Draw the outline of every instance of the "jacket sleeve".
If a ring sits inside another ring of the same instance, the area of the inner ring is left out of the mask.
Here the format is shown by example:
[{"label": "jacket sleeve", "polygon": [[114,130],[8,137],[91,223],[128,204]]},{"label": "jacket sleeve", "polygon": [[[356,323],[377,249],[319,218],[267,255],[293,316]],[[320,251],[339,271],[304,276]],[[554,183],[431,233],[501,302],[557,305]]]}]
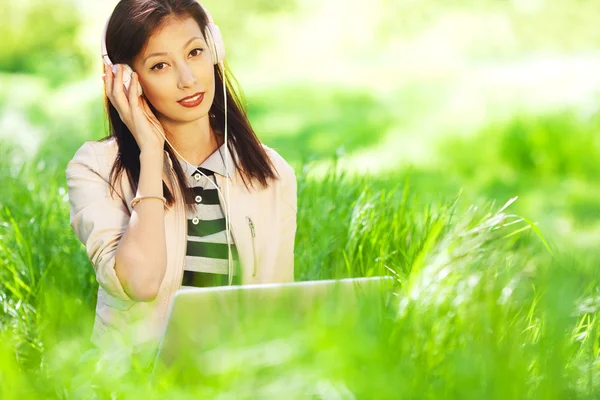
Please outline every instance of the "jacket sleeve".
[{"label": "jacket sleeve", "polygon": [[280,244],[277,257],[278,282],[294,282],[294,255],[295,237],[297,225],[297,183],[295,174],[292,168],[286,162],[281,169],[280,175],[282,179],[280,225]]},{"label": "jacket sleeve", "polygon": [[97,157],[93,147],[89,141],[81,146],[67,166],[66,175],[70,205],[70,224],[79,240],[85,245],[88,256],[94,267],[97,280],[102,289],[110,295],[121,300],[131,300],[124,290],[116,274],[115,267],[115,258],[117,246],[128,224],[130,216],[127,208],[118,196],[111,197],[108,176],[104,177],[100,174]]}]

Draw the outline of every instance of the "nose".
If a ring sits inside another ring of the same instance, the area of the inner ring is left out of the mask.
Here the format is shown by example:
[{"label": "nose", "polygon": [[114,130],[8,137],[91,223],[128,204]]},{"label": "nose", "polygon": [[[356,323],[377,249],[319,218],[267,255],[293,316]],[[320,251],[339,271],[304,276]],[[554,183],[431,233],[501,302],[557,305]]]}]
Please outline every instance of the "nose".
[{"label": "nose", "polygon": [[178,85],[179,89],[183,89],[191,87],[195,85],[197,81],[194,75],[192,70],[186,65],[184,65],[179,68],[179,76]]}]

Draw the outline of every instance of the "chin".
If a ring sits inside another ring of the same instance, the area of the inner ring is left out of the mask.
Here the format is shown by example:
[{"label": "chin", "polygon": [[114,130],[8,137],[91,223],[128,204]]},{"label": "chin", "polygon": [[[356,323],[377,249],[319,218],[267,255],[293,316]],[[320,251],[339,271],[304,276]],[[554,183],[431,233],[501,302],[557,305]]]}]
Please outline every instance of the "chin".
[{"label": "chin", "polygon": [[[173,121],[180,123],[187,123],[196,121],[208,116],[209,112],[209,108],[203,107],[196,109],[186,109],[182,107],[176,112],[173,112],[168,115],[163,114]],[[183,108],[183,110],[180,109]]]}]

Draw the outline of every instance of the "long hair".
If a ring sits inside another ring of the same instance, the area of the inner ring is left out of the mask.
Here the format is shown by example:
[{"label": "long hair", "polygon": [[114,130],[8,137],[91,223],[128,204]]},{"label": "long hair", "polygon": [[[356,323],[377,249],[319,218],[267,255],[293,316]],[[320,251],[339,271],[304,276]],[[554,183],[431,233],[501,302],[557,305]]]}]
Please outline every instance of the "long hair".
[{"label": "long hair", "polygon": [[[196,0],[121,0],[115,8],[107,26],[106,45],[109,57],[114,64],[132,64],[134,59],[143,49],[152,34],[167,17],[192,17],[198,24],[203,34],[209,18]],[[268,187],[270,180],[278,178],[274,167],[250,124],[240,96],[232,84],[237,82],[226,66],[224,77],[218,65],[215,65],[215,96],[209,112],[210,125],[220,146],[224,142],[225,118],[224,97],[222,87],[224,78],[226,82],[228,121],[228,150],[238,158],[232,157],[246,187],[253,186],[256,181],[263,187]],[[113,190],[122,173],[126,173],[133,191],[137,191],[140,172],[139,147],[134,137],[120,118],[118,112],[106,96],[105,102],[110,128],[110,134],[101,141],[115,138],[118,146],[118,155],[110,174],[110,184]],[[176,177],[174,184],[179,186],[183,195],[191,193],[183,169],[166,142],[165,149],[172,161]],[[169,207],[175,203],[175,196],[163,181],[163,191]],[[150,104],[152,111],[156,112],[155,108]]]}]

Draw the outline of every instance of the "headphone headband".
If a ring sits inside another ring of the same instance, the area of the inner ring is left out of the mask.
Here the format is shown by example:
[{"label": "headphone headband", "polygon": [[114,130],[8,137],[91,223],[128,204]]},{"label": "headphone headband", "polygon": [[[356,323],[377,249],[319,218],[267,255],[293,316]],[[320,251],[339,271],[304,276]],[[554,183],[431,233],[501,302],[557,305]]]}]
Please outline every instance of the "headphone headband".
[{"label": "headphone headband", "polygon": [[214,21],[211,14],[210,13],[207,8],[205,8],[202,4],[198,2],[198,3],[206,15],[208,20],[208,23],[214,25]]}]

